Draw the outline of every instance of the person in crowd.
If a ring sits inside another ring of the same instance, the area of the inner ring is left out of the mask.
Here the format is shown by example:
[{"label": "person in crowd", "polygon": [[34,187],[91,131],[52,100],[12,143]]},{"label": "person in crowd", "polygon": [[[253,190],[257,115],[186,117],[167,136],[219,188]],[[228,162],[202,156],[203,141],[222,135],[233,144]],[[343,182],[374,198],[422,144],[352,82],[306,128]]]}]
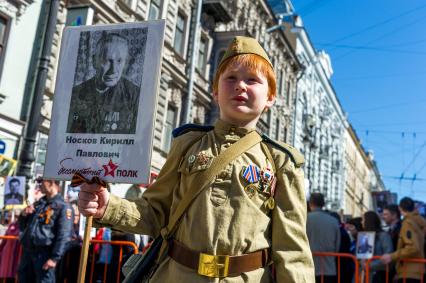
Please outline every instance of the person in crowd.
[{"label": "person in crowd", "polygon": [[356,217],[348,220],[345,225],[345,228],[348,232],[351,239],[351,242],[350,253],[354,255],[356,254],[356,248],[358,232],[363,231],[362,222],[362,218],[360,217]]},{"label": "person in crowd", "polygon": [[[336,266],[339,266],[338,262],[340,259],[340,274],[341,282],[352,282],[354,275],[355,269],[355,265],[352,259],[343,257],[341,258],[336,258]],[[351,253],[351,239],[342,222],[340,215],[336,212],[330,212],[330,215],[334,217],[338,222],[340,230],[341,240],[340,244],[339,253]]]},{"label": "person in crowd", "polygon": [[[308,213],[307,222],[307,234],[312,252],[332,252],[336,253],[339,252],[341,239],[341,234],[338,222],[334,217],[330,216],[327,212],[323,211],[323,207],[325,204],[324,196],[320,193],[311,193],[309,201],[309,205],[312,211]],[[335,257],[323,257],[325,258],[314,257],[315,273],[315,282],[332,283],[337,282],[337,274]]]},{"label": "person in crowd", "polygon": [[423,263],[407,262],[403,262],[404,259],[413,258],[424,258],[424,252],[423,248],[425,243],[426,220],[420,216],[418,212],[415,209],[414,201],[408,197],[403,197],[399,203],[399,209],[403,218],[401,229],[396,251],[392,253],[387,253],[382,256],[381,260],[384,264],[388,264],[392,262],[396,262],[396,269],[398,282],[403,283],[420,283],[424,273],[425,267]]},{"label": "person in crowd", "polygon": [[394,250],[396,250],[399,237],[399,235],[401,228],[401,215],[399,210],[398,205],[393,204],[389,204],[383,209],[383,212],[382,216],[383,220],[389,228],[388,232],[390,235],[392,239]]},{"label": "person in crowd", "polygon": [[[369,232],[375,232],[374,249],[373,256],[379,256],[384,254],[393,252],[393,248],[392,241],[390,235],[382,230],[380,217],[373,211],[368,211],[364,213],[362,218],[363,230]],[[386,267],[379,259],[373,260],[369,263],[369,282],[373,283],[386,283]],[[365,269],[365,260],[363,260],[362,265]]]},{"label": "person in crowd", "polygon": [[18,269],[19,283],[34,282],[40,283],[55,282],[55,269],[58,262],[62,257],[65,252],[67,243],[70,239],[72,222],[72,211],[68,204],[66,204],[60,194],[60,185],[59,181],[38,178],[37,182],[44,196],[38,201],[32,205],[27,206],[23,211],[18,219],[20,228],[22,232],[20,239],[23,249],[23,251]]},{"label": "person in crowd", "polygon": [[[15,282],[17,271],[18,262],[20,254],[19,253],[19,242],[15,240],[11,240],[5,239],[0,244],[0,282]],[[4,236],[19,236],[19,226],[16,220],[12,222],[12,213],[8,213],[8,226]],[[19,216],[20,210],[15,209],[15,216]]]},{"label": "person in crowd", "polygon": [[[382,215],[383,220],[388,227],[388,232],[392,239],[393,247],[394,250],[398,249],[397,248],[397,243],[398,241],[401,228],[401,215],[397,204],[390,204],[384,207]],[[396,271],[395,264],[391,263],[390,265],[389,263],[389,278],[394,278],[396,274]]]},{"label": "person in crowd", "polygon": [[[222,171],[205,186],[188,207],[169,243],[169,256],[164,256],[151,278],[151,282],[210,282],[214,281],[229,282],[272,282],[273,276],[269,264],[274,261],[277,282],[296,283],[310,283],[314,281],[314,271],[312,257],[306,233],[306,212],[303,170],[303,158],[293,147],[273,141],[265,136],[265,140],[256,144],[224,166]],[[217,156],[227,156],[228,150],[237,150],[233,145],[245,137],[257,137],[256,125],[263,113],[273,106],[276,94],[276,79],[272,65],[265,51],[254,38],[237,36],[232,41],[218,66],[213,85],[213,99],[218,103],[220,116],[214,127],[187,125],[175,131],[175,138],[166,162],[156,180],[136,202],[115,197],[99,184],[82,184],[79,199],[79,209],[82,214],[94,216],[96,225],[107,225],[119,230],[157,237],[175,212],[177,205],[187,191],[200,185],[199,173],[208,169]],[[226,267],[218,261],[207,260],[219,254],[224,259],[235,256]],[[252,259],[253,264],[247,265],[248,257]],[[232,272],[225,275],[225,269]]]},{"label": "person in crowd", "polygon": [[95,54],[93,58],[94,68],[96,72],[95,76],[84,82],[78,85],[73,87],[68,122],[67,132],[72,133],[92,133],[115,134],[134,134],[136,129],[137,112],[139,104],[140,87],[135,85],[132,81],[128,80],[123,74],[129,60],[129,44],[127,38],[115,33],[110,33],[101,36],[96,45]]}]

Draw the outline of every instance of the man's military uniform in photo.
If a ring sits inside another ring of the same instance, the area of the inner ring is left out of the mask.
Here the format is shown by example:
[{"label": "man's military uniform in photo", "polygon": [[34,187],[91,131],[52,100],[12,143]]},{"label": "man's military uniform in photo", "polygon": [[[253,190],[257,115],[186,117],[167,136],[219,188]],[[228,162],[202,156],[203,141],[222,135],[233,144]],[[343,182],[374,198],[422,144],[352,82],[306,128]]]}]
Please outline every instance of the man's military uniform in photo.
[{"label": "man's military uniform in photo", "polygon": [[[287,282],[308,283],[314,282],[313,265],[311,253],[306,235],[306,215],[307,211],[304,191],[303,158],[295,149],[285,144],[267,143],[259,143],[230,163],[216,177],[197,197],[186,211],[174,235],[174,244],[168,249],[173,258],[168,257],[162,262],[152,278],[152,282],[218,282],[219,278],[215,280],[198,274],[197,270],[188,266],[198,265],[199,254],[239,256],[266,250],[274,263],[278,282]],[[216,156],[251,131],[243,128],[238,128],[219,120],[212,131],[189,131],[175,139],[166,162],[161,171],[157,180],[143,195],[142,199],[132,203],[111,194],[105,214],[97,223],[121,230],[156,237],[167,224],[182,197],[189,188],[200,183],[197,173],[207,169]],[[272,276],[269,265],[223,279],[221,282],[272,282]],[[275,193],[269,181],[268,173],[276,179]],[[182,152],[189,146],[189,150]]]},{"label": "man's military uniform in photo", "polygon": [[407,258],[425,258],[424,250],[426,226],[426,220],[416,212],[412,212],[404,216],[400,232],[396,251],[390,255],[393,261],[397,261],[396,268],[398,278],[408,278],[421,280],[425,271],[425,267],[423,263],[401,262],[400,260]]},{"label": "man's military uniform in photo", "polygon": [[103,92],[96,89],[96,77],[74,87],[72,91],[72,96],[68,120],[67,133],[79,133],[134,134],[136,130],[136,125],[139,102],[139,96],[140,88],[125,78],[121,78],[116,85]]},{"label": "man's military uniform in photo", "polygon": [[23,252],[18,270],[19,278],[19,282],[55,282],[55,269],[51,268],[43,271],[42,267],[48,259],[53,259],[57,264],[65,252],[67,243],[70,241],[73,219],[72,221],[72,211],[68,204],[65,203],[61,195],[57,194],[52,198],[43,197],[34,204],[35,212],[25,216],[21,215],[19,218],[19,225],[22,232],[20,239],[23,248]]}]

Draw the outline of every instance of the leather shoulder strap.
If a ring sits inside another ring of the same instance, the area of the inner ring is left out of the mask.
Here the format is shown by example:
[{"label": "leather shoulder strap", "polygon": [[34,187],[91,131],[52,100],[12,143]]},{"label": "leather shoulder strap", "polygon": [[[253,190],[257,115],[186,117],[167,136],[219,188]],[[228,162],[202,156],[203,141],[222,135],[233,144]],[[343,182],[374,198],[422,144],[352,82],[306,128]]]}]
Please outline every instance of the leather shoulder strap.
[{"label": "leather shoulder strap", "polygon": [[237,157],[258,143],[262,141],[261,137],[255,130],[242,138],[220,154],[213,160],[211,166],[207,169],[199,174],[197,178],[200,182],[199,186],[192,186],[183,197],[178,206],[175,212],[171,217],[168,226],[162,229],[161,233],[164,239],[168,239],[174,232],[177,223],[186,210],[192,202],[198,195],[212,180],[221,170]]}]

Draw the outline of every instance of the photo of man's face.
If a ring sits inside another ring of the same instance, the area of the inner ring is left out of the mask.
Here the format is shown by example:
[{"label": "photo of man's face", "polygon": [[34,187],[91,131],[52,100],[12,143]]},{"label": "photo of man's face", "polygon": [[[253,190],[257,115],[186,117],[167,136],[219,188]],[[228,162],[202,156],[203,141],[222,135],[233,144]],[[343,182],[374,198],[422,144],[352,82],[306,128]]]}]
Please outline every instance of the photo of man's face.
[{"label": "photo of man's face", "polygon": [[122,74],[127,62],[128,52],[128,46],[127,42],[124,38],[114,35],[107,39],[108,40],[101,39],[98,44],[95,55],[94,66],[96,70],[97,81],[99,89],[102,90],[106,88],[115,86],[121,78]]},{"label": "photo of man's face", "polygon": [[9,189],[10,193],[14,194],[18,192],[19,192],[20,182],[18,179],[12,179],[9,183]]},{"label": "photo of man's face", "polygon": [[7,205],[16,205],[23,204],[24,200],[24,195],[25,177],[19,176],[11,176],[6,178],[6,184],[4,199],[4,204]]}]

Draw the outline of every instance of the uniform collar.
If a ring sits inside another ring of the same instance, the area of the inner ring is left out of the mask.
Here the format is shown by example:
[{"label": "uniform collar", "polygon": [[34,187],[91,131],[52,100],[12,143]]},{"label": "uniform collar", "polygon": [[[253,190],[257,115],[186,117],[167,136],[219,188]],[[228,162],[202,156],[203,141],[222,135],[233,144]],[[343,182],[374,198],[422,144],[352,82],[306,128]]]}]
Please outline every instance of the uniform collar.
[{"label": "uniform collar", "polygon": [[248,129],[246,128],[236,126],[226,122],[220,119],[218,119],[215,124],[214,129],[215,133],[219,135],[219,136],[234,135],[241,137],[255,130],[255,128]]}]

